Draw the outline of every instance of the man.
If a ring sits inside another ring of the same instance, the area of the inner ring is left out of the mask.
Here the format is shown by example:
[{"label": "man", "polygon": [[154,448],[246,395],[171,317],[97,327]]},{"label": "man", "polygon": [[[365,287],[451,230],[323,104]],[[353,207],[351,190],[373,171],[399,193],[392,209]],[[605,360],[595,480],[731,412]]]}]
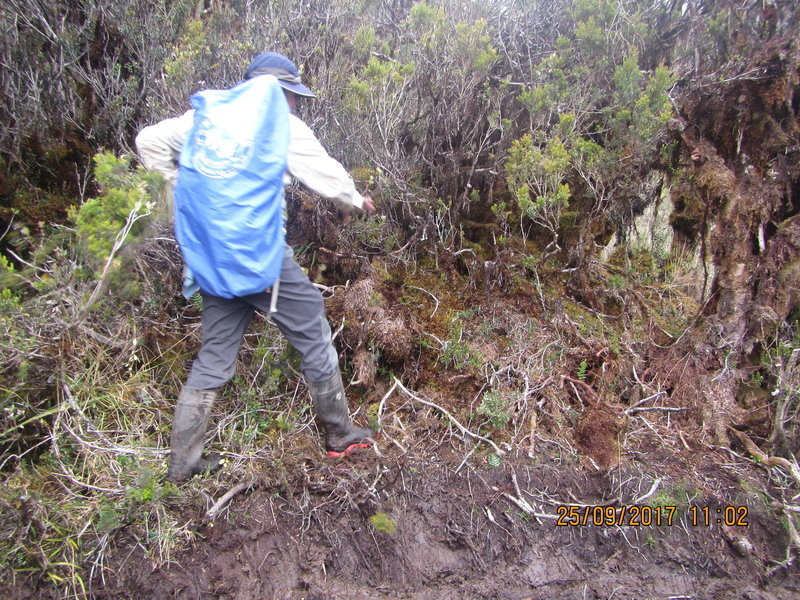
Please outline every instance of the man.
[{"label": "man", "polygon": [[[338,456],[372,444],[372,430],[354,427],[350,420],[336,353],[331,341],[331,331],[324,314],[322,296],[295,262],[291,248],[285,244],[278,281],[268,290],[242,296],[220,297],[200,288],[203,300],[202,323],[202,345],[178,399],[174,417],[168,478],[178,483],[210,467],[210,460],[202,458],[203,440],[216,391],[233,376],[242,336],[256,310],[268,312],[272,320],[301,355],[301,366],[319,419],[326,429],[326,448],[330,455]],[[289,113],[288,151],[285,158],[286,172],[317,193],[333,200],[347,211],[357,208],[371,214],[375,209],[371,196],[358,194],[352,179],[339,162],[329,156],[308,126],[293,114]],[[137,149],[145,166],[159,171],[172,183],[179,177],[177,160],[194,124],[194,109],[182,116],[166,120],[142,130],[136,138]],[[303,85],[293,62],[278,53],[268,52],[257,56],[245,70],[244,81],[266,75],[275,77],[284,94],[290,110],[294,110],[296,97],[314,97],[313,92]],[[198,288],[190,279],[185,294],[190,295]],[[211,268],[224,269],[220,264]],[[204,198],[192,198],[197,203]]]}]

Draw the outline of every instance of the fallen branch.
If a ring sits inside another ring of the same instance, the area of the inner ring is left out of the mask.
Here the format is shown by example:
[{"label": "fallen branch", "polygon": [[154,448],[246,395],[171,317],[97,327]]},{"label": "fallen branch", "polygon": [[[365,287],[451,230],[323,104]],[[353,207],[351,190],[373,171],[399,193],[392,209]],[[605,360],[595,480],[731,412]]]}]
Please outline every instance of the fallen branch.
[{"label": "fallen branch", "polygon": [[119,341],[99,333],[80,323],[77,328],[83,333],[102,344],[119,350],[125,350],[127,346],[126,342]]},{"label": "fallen branch", "polygon": [[230,501],[237,494],[248,488],[248,484],[240,483],[235,486],[223,495],[206,513],[206,517],[211,520],[215,519],[218,514]]},{"label": "fallen branch", "polygon": [[528,502],[523,499],[514,497],[513,495],[501,491],[501,495],[510,501],[526,513],[537,518],[544,519],[557,520],[559,516],[545,513],[539,513],[534,510]]},{"label": "fallen branch", "polygon": [[[631,410],[640,406],[648,401],[659,397],[663,395],[667,395],[667,392],[663,391],[660,391],[648,397],[640,400],[631,406],[626,410],[626,413]],[[635,365],[633,368],[634,377],[638,380],[638,375],[636,374]]]},{"label": "fallen branch", "polygon": [[485,437],[472,432],[458,422],[452,414],[442,407],[430,401],[421,398],[409,390],[395,376],[395,384],[411,398],[416,401],[422,404],[435,409],[439,411],[447,417],[462,433],[471,437],[482,441],[492,446],[497,455],[504,455],[507,453],[501,449],[492,441]]},{"label": "fallen branch", "polygon": [[519,486],[516,474],[512,474],[512,479],[517,495],[516,497],[506,492],[500,492],[499,488],[495,487],[491,487],[493,491],[498,492],[504,497],[514,504],[524,512],[540,519],[546,519],[555,520],[559,518],[557,515],[553,515],[546,513],[540,513],[536,512],[529,502],[522,497],[523,495]]}]

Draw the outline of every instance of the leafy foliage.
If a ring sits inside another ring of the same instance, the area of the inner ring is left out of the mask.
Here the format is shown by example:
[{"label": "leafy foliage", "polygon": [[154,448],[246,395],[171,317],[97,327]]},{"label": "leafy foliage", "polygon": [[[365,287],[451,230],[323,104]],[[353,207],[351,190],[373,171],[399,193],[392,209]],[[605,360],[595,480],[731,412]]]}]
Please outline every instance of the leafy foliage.
[{"label": "leafy foliage", "polygon": [[104,262],[125,245],[134,242],[139,239],[155,206],[155,200],[161,196],[163,177],[138,165],[135,170],[130,170],[130,158],[119,158],[109,153],[95,155],[95,174],[101,195],[88,201],[71,211],[70,215],[75,224],[78,235],[88,254],[98,263]]},{"label": "leafy foliage", "polygon": [[493,428],[499,430],[505,428],[510,418],[508,402],[498,391],[485,392],[477,411],[479,414],[488,417]]}]

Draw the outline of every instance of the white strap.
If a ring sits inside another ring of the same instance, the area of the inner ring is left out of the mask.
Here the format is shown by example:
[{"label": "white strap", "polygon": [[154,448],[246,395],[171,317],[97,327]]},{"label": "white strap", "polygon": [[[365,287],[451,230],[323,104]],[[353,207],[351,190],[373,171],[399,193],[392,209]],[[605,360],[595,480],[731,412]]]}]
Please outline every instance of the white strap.
[{"label": "white strap", "polygon": [[272,314],[277,313],[277,306],[278,296],[280,284],[280,279],[277,279],[272,287],[272,291],[270,307],[269,313]]}]

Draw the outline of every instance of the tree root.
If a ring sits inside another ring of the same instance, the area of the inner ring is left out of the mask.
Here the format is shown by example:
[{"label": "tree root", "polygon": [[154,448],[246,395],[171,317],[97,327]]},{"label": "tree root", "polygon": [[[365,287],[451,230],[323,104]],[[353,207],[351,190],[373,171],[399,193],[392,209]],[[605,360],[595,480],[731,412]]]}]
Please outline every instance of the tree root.
[{"label": "tree root", "polygon": [[743,432],[737,430],[729,426],[728,428],[742,443],[750,454],[759,462],[769,467],[779,467],[787,471],[800,487],[800,470],[797,465],[786,459],[781,457],[769,456],[759,449],[755,443]]},{"label": "tree root", "polygon": [[213,521],[220,512],[221,512],[234,496],[241,492],[249,487],[249,484],[241,483],[235,486],[223,495],[206,513],[206,518]]},{"label": "tree root", "polygon": [[[483,436],[473,433],[465,427],[448,411],[442,407],[428,400],[421,398],[406,388],[399,379],[395,378],[395,385],[398,387],[412,399],[422,404],[435,409],[439,411],[443,414],[464,434],[487,443],[494,449],[497,454],[501,456],[507,453],[489,439]],[[394,385],[391,391],[394,389]]]}]

